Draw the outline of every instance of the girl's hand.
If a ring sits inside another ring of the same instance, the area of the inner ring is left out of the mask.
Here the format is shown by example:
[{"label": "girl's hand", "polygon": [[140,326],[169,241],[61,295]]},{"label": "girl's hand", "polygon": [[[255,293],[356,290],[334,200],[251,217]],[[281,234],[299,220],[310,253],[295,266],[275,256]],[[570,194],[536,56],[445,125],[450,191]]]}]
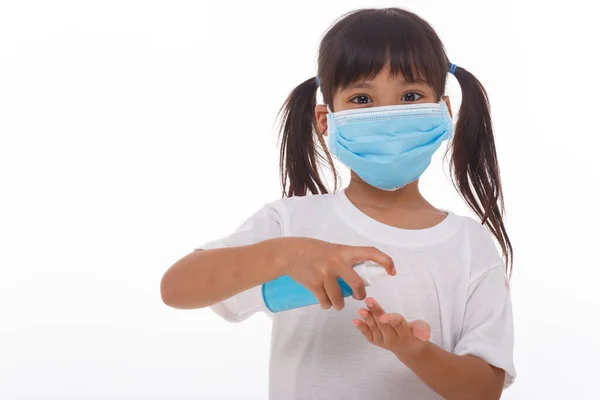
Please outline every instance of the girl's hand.
[{"label": "girl's hand", "polygon": [[430,327],[425,321],[419,320],[408,322],[401,314],[392,314],[385,313],[381,306],[372,298],[368,298],[365,302],[367,305],[368,309],[360,309],[359,314],[362,319],[354,319],[353,323],[369,342],[392,352],[398,356],[402,354],[418,348],[422,344],[430,339]]},{"label": "girl's hand", "polygon": [[374,247],[367,247],[349,246],[331,243],[315,239],[305,238],[285,238],[286,242],[282,244],[283,256],[281,260],[285,266],[286,274],[309,290],[314,294],[322,308],[328,309],[332,306],[338,310],[344,308],[344,299],[338,281],[339,277],[352,289],[353,297],[358,300],[363,300],[366,296],[364,281],[353,268],[359,262],[371,260],[383,266],[390,275],[396,275],[393,261],[390,257]]}]

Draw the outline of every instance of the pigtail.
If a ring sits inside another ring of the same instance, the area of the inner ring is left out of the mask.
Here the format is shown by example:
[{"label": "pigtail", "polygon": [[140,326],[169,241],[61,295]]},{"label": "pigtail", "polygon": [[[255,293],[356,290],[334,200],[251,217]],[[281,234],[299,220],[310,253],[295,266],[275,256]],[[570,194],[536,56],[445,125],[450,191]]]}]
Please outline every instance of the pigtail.
[{"label": "pigtail", "polygon": [[[333,161],[326,148],[322,135],[314,134],[317,130],[315,114],[317,84],[315,78],[311,78],[298,85],[289,95],[278,114],[282,116],[280,131],[280,171],[283,197],[304,196],[309,192],[313,194],[324,194],[329,193],[319,173],[319,165],[324,161],[334,172],[335,185],[337,189],[337,175],[334,168]],[[317,146],[316,140],[318,140],[321,148]]]},{"label": "pigtail", "polygon": [[503,222],[504,210],[504,203],[499,169],[496,152],[488,98],[484,88],[477,78],[465,69],[457,67],[454,74],[460,85],[462,93],[462,102],[459,113],[452,145],[451,167],[454,185],[470,207],[493,234],[501,247],[509,278],[512,272],[513,258],[513,249]]}]

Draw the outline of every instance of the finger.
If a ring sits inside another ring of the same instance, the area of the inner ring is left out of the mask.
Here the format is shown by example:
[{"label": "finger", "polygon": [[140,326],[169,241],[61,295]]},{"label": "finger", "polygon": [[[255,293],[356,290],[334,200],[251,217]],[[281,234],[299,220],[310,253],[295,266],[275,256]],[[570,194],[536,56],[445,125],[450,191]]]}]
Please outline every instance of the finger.
[{"label": "finger", "polygon": [[324,286],[320,285],[322,286],[317,286],[308,288],[313,294],[317,299],[322,309],[330,309],[332,305],[326,293]]},{"label": "finger", "polygon": [[408,325],[412,328],[413,334],[416,338],[422,341],[429,341],[431,336],[431,329],[428,323],[422,320],[416,320],[408,323]]},{"label": "finger", "polygon": [[372,315],[368,310],[363,308],[359,310],[359,314],[367,325],[372,333],[374,342],[379,343],[383,341],[383,335]]},{"label": "finger", "polygon": [[402,315],[394,313],[386,313],[381,316],[380,319],[381,322],[388,325],[392,327],[398,336],[399,338],[403,330],[409,329],[406,319]]},{"label": "finger", "polygon": [[370,297],[365,300],[366,304],[373,315],[374,316],[378,319],[385,313],[383,309],[379,303],[374,299],[374,298]]},{"label": "finger", "polygon": [[366,304],[380,330],[385,334],[387,330],[388,331],[393,331],[393,327],[392,327],[387,324],[382,323],[380,320],[381,316],[385,314],[385,312],[378,302],[370,297],[365,300]]},{"label": "finger", "polygon": [[330,302],[336,310],[341,310],[344,306],[344,299],[342,295],[341,289],[337,280],[337,278],[333,277],[328,277],[324,283],[324,287]]},{"label": "finger", "polygon": [[374,247],[355,247],[352,255],[352,259],[353,265],[359,262],[370,260],[375,262],[385,268],[389,275],[395,275],[396,271],[393,259],[389,256],[378,249]]},{"label": "finger", "polygon": [[366,323],[358,319],[354,319],[353,322],[354,326],[361,332],[368,341],[372,343],[373,341],[373,336],[372,332]]},{"label": "finger", "polygon": [[352,268],[341,268],[338,272],[341,279],[351,288],[353,293],[353,297],[358,300],[363,300],[366,296],[365,282],[356,271]]}]

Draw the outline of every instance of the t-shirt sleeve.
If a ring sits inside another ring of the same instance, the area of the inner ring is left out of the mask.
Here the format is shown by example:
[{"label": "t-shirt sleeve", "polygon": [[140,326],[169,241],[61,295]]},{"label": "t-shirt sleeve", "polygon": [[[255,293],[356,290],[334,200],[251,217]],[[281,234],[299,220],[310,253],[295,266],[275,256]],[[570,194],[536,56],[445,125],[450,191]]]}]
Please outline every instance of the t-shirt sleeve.
[{"label": "t-shirt sleeve", "polygon": [[505,276],[504,265],[498,265],[483,274],[472,282],[469,287],[461,337],[455,347],[453,353],[460,355],[470,355],[481,359],[492,365],[505,371],[505,377],[504,388],[509,387],[517,376],[513,362],[513,347],[514,341],[512,307],[509,284]]},{"label": "t-shirt sleeve", "polygon": [[[196,251],[250,245],[266,240],[282,236],[282,221],[281,214],[272,202],[264,206],[242,223],[236,231],[229,235],[213,241],[208,242],[193,249]],[[222,301],[211,306],[211,310],[227,321],[232,322],[240,322],[248,318],[250,315],[237,315],[231,311],[227,305],[226,301]],[[271,313],[265,310],[268,317],[273,318]],[[250,288],[247,292],[255,289]],[[237,294],[236,298],[241,296]]]},{"label": "t-shirt sleeve", "polygon": [[257,243],[266,240],[282,236],[281,229],[281,218],[280,213],[272,203],[264,206],[243,222],[236,231],[229,235],[203,244],[195,248],[195,250],[206,250],[219,248],[243,246]]}]

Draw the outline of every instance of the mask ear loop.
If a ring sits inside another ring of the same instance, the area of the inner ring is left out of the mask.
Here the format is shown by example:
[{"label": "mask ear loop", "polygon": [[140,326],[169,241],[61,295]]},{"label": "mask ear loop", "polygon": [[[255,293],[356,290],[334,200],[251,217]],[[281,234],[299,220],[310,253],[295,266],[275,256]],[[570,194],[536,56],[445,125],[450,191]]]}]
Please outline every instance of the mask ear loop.
[{"label": "mask ear loop", "polygon": [[334,153],[332,151],[335,145],[335,142],[333,137],[335,133],[334,133],[337,129],[337,127],[335,123],[335,119],[333,115],[334,114],[328,104],[326,104],[326,108],[328,112],[327,117],[327,126],[328,124],[327,131],[328,135],[327,136],[327,142],[329,149],[330,153]]},{"label": "mask ear loop", "polygon": [[442,110],[446,124],[447,132],[447,139],[451,139],[454,135],[454,123],[453,119],[450,114],[449,110],[445,101],[441,99],[440,104],[440,106]]}]

